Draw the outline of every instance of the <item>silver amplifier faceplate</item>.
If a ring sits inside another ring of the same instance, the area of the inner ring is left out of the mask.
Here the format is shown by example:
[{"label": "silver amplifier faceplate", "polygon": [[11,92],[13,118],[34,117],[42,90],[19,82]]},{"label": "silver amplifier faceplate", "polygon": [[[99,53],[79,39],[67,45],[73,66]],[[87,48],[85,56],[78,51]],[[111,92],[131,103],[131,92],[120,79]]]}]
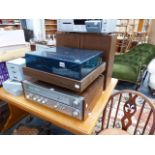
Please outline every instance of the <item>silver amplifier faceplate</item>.
[{"label": "silver amplifier faceplate", "polygon": [[49,107],[50,107],[50,108],[63,113],[78,119],[81,120],[83,119],[83,111],[67,105],[57,101],[50,99],[47,98],[37,94],[26,92],[25,91],[25,95],[26,99],[36,102],[40,104],[45,105]]},{"label": "silver amplifier faceplate", "polygon": [[41,82],[34,82],[26,80],[24,80],[23,83],[23,87],[26,99],[42,104],[47,106],[57,111],[64,113],[68,115],[76,118],[80,120],[83,120],[83,116],[84,98],[75,94],[70,93],[69,91],[65,91],[62,89],[57,88],[52,85],[52,87],[48,84],[47,86],[45,83]]},{"label": "silver amplifier faceplate", "polygon": [[23,83],[24,92],[28,92],[33,94],[34,93],[38,95],[43,96],[46,98],[48,98],[52,100],[54,100],[67,105],[70,106],[71,106],[80,110],[82,110],[83,109],[84,99],[82,96],[79,96],[66,90],[66,91],[63,89],[56,87],[55,86],[38,81],[33,82],[26,80],[24,80]]}]

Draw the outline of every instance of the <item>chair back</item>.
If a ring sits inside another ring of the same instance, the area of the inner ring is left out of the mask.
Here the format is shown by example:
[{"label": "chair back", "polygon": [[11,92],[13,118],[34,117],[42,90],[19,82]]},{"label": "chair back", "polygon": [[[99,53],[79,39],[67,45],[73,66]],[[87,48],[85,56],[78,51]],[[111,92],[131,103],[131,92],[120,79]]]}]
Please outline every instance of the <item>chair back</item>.
[{"label": "chair back", "polygon": [[107,128],[121,128],[121,129],[126,131],[130,134],[137,134],[141,135],[146,134],[154,134],[155,128],[155,107],[153,104],[147,97],[140,93],[136,91],[130,90],[123,90],[112,95],[109,100],[107,104],[103,113],[102,126],[102,130],[106,129]]}]

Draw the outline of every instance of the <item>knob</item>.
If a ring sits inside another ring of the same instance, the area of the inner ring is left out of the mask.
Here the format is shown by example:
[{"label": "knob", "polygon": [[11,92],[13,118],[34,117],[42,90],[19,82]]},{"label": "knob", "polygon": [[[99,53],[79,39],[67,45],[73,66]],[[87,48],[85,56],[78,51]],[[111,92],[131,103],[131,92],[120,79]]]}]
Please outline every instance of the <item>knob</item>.
[{"label": "knob", "polygon": [[30,99],[33,95],[30,93],[29,92],[26,96],[26,98]]},{"label": "knob", "polygon": [[37,101],[40,102],[42,102],[43,98],[44,97],[38,97]]},{"label": "knob", "polygon": [[46,103],[45,100],[41,100],[43,101],[41,103],[45,104]]},{"label": "knob", "polygon": [[33,97],[33,99],[35,102],[37,98],[35,97]]},{"label": "knob", "polygon": [[77,117],[79,114],[79,112],[78,111],[74,111],[73,114],[73,116]]},{"label": "knob", "polygon": [[30,95],[26,95],[26,98],[29,99],[30,97]]},{"label": "knob", "polygon": [[57,107],[58,109],[58,105],[54,105],[55,110]]},{"label": "knob", "polygon": [[74,100],[73,103],[74,105],[78,106],[79,105],[79,101],[78,100]]},{"label": "knob", "polygon": [[42,102],[40,101],[43,99],[39,98],[37,100],[38,102]]}]

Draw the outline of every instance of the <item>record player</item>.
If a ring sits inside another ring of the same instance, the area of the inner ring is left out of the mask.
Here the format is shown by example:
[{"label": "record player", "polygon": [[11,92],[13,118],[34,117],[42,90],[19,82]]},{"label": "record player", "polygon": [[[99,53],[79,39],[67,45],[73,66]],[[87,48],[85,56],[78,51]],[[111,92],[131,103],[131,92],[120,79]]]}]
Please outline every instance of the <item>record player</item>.
[{"label": "record player", "polygon": [[96,50],[90,50],[74,48],[60,47],[56,47],[49,51],[38,51],[30,53],[28,53],[25,55],[26,61],[26,67],[27,67],[43,71],[49,73],[60,75],[64,77],[73,78],[71,79],[81,80],[100,65],[102,64],[103,52]]},{"label": "record player", "polygon": [[35,69],[28,67],[24,67],[23,69],[23,73],[28,76],[39,80],[51,84],[64,88],[71,90],[75,92],[79,92],[80,93],[84,91],[93,81],[97,79],[99,75],[103,74],[106,68],[106,63],[104,62],[89,74],[81,80],[77,80],[69,78],[54,74],[45,72],[40,70]]}]

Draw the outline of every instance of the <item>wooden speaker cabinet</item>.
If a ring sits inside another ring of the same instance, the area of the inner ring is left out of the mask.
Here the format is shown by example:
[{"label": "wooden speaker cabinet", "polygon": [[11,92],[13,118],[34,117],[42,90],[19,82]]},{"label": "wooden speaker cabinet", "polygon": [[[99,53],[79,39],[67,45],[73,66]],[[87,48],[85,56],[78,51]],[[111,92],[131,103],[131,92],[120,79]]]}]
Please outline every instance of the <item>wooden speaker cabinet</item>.
[{"label": "wooden speaker cabinet", "polygon": [[112,70],[114,58],[115,49],[116,39],[116,35],[109,35],[93,33],[69,33],[61,32],[63,33],[58,33],[56,34],[57,46],[62,46],[75,48],[79,48],[93,50],[99,50],[104,52],[103,61],[107,62],[106,63],[106,69],[104,73],[105,76],[104,89],[106,88],[112,76]]}]

